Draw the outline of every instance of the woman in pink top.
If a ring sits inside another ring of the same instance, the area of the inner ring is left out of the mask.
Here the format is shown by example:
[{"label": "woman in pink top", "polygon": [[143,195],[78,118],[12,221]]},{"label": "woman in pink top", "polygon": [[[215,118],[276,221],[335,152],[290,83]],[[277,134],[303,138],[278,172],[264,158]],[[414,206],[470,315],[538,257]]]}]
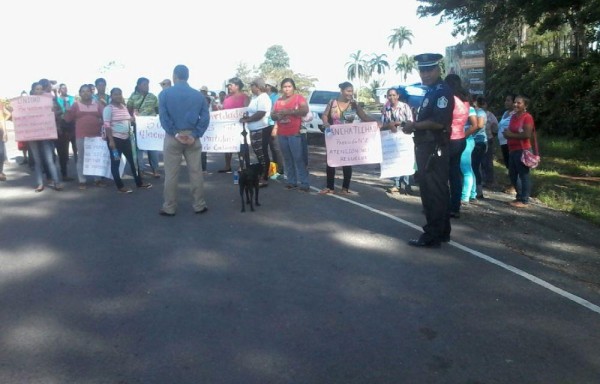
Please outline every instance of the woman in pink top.
[{"label": "woman in pink top", "polygon": [[106,132],[107,143],[111,158],[111,172],[117,188],[120,193],[132,193],[131,189],[125,187],[120,175],[120,168],[121,154],[123,154],[128,162],[137,187],[148,189],[152,187],[152,184],[143,182],[141,175],[138,171],[133,158],[131,138],[131,124],[132,118],[124,102],[121,88],[113,88],[110,93],[110,103],[103,110],[104,127]]},{"label": "woman in pink top", "polygon": [[[466,139],[464,127],[469,117],[470,106],[468,93],[462,86],[461,80],[459,76],[455,74],[450,74],[446,76],[445,81],[453,91],[454,95],[455,106],[453,112],[453,119],[451,129],[449,147],[449,174],[450,202],[449,206],[451,218],[460,218],[461,197],[463,186],[463,174],[461,170],[461,156],[466,147]],[[475,116],[471,124],[476,125]]]},{"label": "woman in pink top", "polygon": [[[243,82],[239,78],[235,77],[230,79],[229,80],[227,86],[228,92],[228,96],[224,99],[222,109],[229,109],[242,108],[248,106],[250,99],[242,90],[244,86]],[[225,153],[225,168],[218,171],[220,173],[232,173],[231,162],[233,153]]]},{"label": "woman in pink top", "polygon": [[[101,137],[102,117],[103,105],[92,99],[92,92],[89,84],[85,84],[80,87],[79,91],[80,99],[67,109],[64,118],[66,122],[75,121],[75,127],[76,145],[78,149],[77,166],[77,171],[79,183],[79,189],[86,189],[86,177],[83,173],[83,164],[85,155],[84,142],[86,137]],[[95,180],[95,184],[100,187],[105,187],[106,185],[98,176]]]}]

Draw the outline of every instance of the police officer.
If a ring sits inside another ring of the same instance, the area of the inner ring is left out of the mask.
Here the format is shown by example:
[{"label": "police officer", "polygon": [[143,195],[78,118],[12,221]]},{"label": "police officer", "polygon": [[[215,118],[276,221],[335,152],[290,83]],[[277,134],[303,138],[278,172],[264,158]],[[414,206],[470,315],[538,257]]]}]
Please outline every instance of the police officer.
[{"label": "police officer", "polygon": [[417,62],[422,83],[429,88],[423,99],[417,115],[416,121],[404,123],[403,132],[407,134],[414,133],[415,150],[421,199],[426,219],[426,224],[423,228],[424,232],[418,239],[410,239],[409,246],[439,248],[442,242],[450,241],[450,223],[448,207],[449,201],[449,187],[448,183],[449,165],[448,145],[454,105],[454,101],[452,91],[441,78],[441,70],[438,63],[442,58],[441,54],[425,53],[413,57]]}]

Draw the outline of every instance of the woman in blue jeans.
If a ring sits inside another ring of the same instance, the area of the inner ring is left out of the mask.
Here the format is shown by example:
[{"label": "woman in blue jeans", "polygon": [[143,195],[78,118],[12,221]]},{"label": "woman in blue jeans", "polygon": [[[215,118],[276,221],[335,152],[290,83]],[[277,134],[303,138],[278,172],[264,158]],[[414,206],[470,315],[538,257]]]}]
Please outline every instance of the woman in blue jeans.
[{"label": "woman in blue jeans", "polygon": [[[48,176],[52,179],[55,190],[60,191],[64,189],[60,181],[57,168],[54,162],[53,156],[55,147],[52,139],[45,140],[29,141],[28,146],[34,161],[34,169],[37,186],[34,192],[41,192],[44,190],[43,171],[45,166],[48,172]],[[52,97],[52,94],[45,94],[42,84],[37,83],[33,90],[33,95],[45,97]],[[59,107],[55,100],[53,102],[53,111],[55,114]]]},{"label": "woman in blue jeans", "polygon": [[291,190],[299,188],[301,191],[308,192],[310,191],[309,179],[307,166],[304,160],[302,138],[300,131],[303,116],[307,114],[309,110],[308,105],[305,98],[296,92],[296,86],[294,80],[290,78],[286,78],[281,81],[281,91],[282,95],[273,106],[271,113],[271,117],[276,123],[271,135],[278,138],[279,143],[284,160],[286,173],[287,182],[285,188]]},{"label": "woman in blue jeans", "polygon": [[531,143],[530,139],[534,130],[534,121],[532,116],[526,111],[529,104],[529,98],[522,96],[517,96],[514,102],[515,112],[511,118],[508,128],[502,133],[507,140],[509,152],[509,176],[512,184],[516,191],[516,199],[509,204],[516,208],[524,208],[528,207],[531,190],[530,169],[522,163],[521,158],[523,151],[531,150]]}]

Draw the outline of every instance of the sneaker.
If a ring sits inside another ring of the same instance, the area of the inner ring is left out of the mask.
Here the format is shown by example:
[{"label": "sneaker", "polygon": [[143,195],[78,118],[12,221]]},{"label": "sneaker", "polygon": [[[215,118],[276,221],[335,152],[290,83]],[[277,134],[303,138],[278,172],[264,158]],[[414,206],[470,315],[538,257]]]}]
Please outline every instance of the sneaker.
[{"label": "sneaker", "polygon": [[119,187],[118,192],[124,194],[129,194],[133,192],[131,189],[127,188],[126,188],[122,187],[124,188],[120,188]]},{"label": "sneaker", "polygon": [[152,188],[152,184],[150,183],[143,183],[143,184],[136,186],[139,188],[149,189]]}]

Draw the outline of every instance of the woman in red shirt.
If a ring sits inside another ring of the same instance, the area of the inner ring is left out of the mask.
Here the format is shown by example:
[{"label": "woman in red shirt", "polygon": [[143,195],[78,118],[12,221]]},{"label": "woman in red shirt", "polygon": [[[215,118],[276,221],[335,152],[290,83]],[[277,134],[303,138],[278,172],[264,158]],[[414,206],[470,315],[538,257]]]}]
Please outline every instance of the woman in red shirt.
[{"label": "woman in red shirt", "polygon": [[302,191],[306,192],[310,191],[309,177],[307,167],[303,155],[302,138],[300,132],[300,128],[302,121],[302,117],[308,113],[309,109],[305,98],[296,92],[296,86],[294,80],[290,78],[286,78],[281,81],[281,90],[282,94],[281,98],[276,101],[271,112],[271,117],[276,123],[271,136],[277,136],[284,160],[285,173],[287,180],[286,189],[290,190],[298,188]]},{"label": "woman in red shirt", "polygon": [[529,104],[529,99],[520,95],[515,98],[514,104],[515,108],[515,112],[511,118],[508,128],[502,133],[507,140],[509,152],[509,176],[512,184],[516,191],[516,199],[509,204],[517,208],[524,208],[528,206],[531,189],[530,169],[522,163],[521,158],[523,151],[531,149],[531,145],[530,138],[534,129],[534,121],[532,116],[526,111]]}]

